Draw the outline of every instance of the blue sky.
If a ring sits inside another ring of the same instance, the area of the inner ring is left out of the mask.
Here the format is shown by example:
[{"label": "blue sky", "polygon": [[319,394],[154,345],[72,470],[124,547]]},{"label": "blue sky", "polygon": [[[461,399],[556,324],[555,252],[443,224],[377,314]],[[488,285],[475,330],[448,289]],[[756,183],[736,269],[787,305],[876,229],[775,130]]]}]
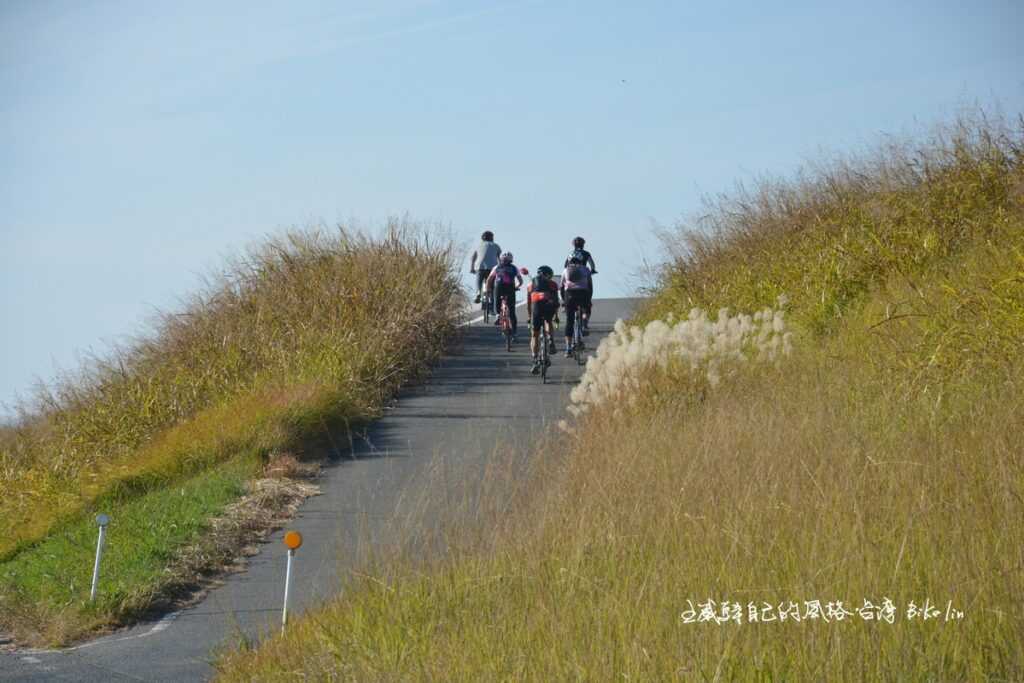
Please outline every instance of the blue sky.
[{"label": "blue sky", "polygon": [[669,224],[699,209],[700,197],[763,173],[788,173],[822,153],[862,148],[880,133],[904,133],[951,116],[966,104],[997,105],[1010,115],[1024,111],[1024,2],[692,2],[323,2],[72,2],[6,0],[0,4],[0,277],[4,331],[0,344],[0,402],[77,364],[78,354],[140,332],[153,308],[173,308],[223,256],[285,226],[353,220],[370,227],[397,213],[448,224],[467,245],[488,225],[525,266],[561,260],[573,235],[584,234],[599,264],[598,295],[628,294],[641,259],[659,255],[651,224]]}]

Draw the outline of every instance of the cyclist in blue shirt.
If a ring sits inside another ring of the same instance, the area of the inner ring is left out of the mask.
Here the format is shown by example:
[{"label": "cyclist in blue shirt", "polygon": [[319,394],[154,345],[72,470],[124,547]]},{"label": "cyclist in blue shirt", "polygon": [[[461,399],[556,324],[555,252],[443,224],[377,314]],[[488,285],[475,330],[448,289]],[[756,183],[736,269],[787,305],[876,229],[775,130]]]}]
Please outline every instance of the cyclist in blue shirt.
[{"label": "cyclist in blue shirt", "polygon": [[493,231],[487,230],[481,234],[481,242],[473,253],[471,259],[470,272],[476,275],[476,290],[475,303],[480,303],[484,283],[492,269],[498,264],[501,247],[495,243]]}]

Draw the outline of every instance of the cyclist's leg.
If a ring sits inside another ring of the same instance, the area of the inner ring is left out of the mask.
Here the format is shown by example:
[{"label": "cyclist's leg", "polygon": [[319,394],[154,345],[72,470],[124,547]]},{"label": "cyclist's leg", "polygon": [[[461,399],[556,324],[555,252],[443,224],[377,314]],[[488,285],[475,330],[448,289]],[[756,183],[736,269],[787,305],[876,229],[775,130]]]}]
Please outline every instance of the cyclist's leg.
[{"label": "cyclist's leg", "polygon": [[555,315],[557,316],[558,306],[552,306],[552,315],[545,322],[548,332],[549,354],[553,354],[556,350],[555,331],[557,326],[554,322]]},{"label": "cyclist's leg", "polygon": [[578,302],[575,294],[571,290],[566,295],[565,306],[566,319],[565,324],[565,331],[566,347],[567,353],[571,348],[574,329],[574,317]]},{"label": "cyclist's leg", "polygon": [[581,307],[582,308],[583,330],[583,334],[589,334],[589,325],[592,308],[592,296],[593,292],[591,283],[591,288],[586,291]]},{"label": "cyclist's leg", "polygon": [[476,277],[476,294],[478,302],[483,297],[483,286],[489,273],[482,267],[477,270]]},{"label": "cyclist's leg", "polygon": [[514,334],[516,321],[514,305],[515,307],[515,296],[513,288],[503,288],[502,295],[501,293],[502,299],[508,307],[508,315],[513,334]]},{"label": "cyclist's leg", "polygon": [[530,312],[529,321],[529,349],[535,358],[541,353],[541,326],[544,325],[544,310],[541,303],[536,303]]},{"label": "cyclist's leg", "polygon": [[495,284],[493,291],[493,304],[496,317],[495,318],[495,327],[501,324],[502,303],[504,292],[504,288]]},{"label": "cyclist's leg", "polygon": [[546,315],[543,322],[546,327],[548,334],[548,352],[550,356],[556,350],[555,337],[555,326],[553,322],[553,319],[557,311],[557,305],[551,305],[546,312]]},{"label": "cyclist's leg", "polygon": [[532,373],[537,374],[540,370],[540,345],[541,341],[540,337],[541,327],[544,323],[543,310],[543,306],[538,303],[533,306],[531,313],[529,324],[531,337],[530,338],[530,346],[533,362]]}]

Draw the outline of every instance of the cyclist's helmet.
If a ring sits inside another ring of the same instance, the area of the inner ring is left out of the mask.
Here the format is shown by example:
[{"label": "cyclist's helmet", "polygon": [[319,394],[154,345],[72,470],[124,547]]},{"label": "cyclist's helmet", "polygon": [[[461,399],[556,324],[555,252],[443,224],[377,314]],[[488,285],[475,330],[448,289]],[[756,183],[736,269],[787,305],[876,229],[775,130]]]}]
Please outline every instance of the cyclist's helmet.
[{"label": "cyclist's helmet", "polygon": [[529,275],[529,269],[526,267],[522,267],[520,270],[520,274],[524,275]]},{"label": "cyclist's helmet", "polygon": [[484,241],[493,241],[494,235],[492,231],[487,230],[482,233],[481,238]]},{"label": "cyclist's helmet", "polygon": [[554,275],[552,268],[546,265],[541,265],[537,270],[538,274],[547,278],[552,278]]},{"label": "cyclist's helmet", "polygon": [[500,262],[507,265],[513,263],[513,254],[510,252],[505,252],[500,255]]},{"label": "cyclist's helmet", "polygon": [[574,248],[578,249],[582,249],[585,243],[585,239],[581,236],[577,236],[572,240],[572,244]]}]

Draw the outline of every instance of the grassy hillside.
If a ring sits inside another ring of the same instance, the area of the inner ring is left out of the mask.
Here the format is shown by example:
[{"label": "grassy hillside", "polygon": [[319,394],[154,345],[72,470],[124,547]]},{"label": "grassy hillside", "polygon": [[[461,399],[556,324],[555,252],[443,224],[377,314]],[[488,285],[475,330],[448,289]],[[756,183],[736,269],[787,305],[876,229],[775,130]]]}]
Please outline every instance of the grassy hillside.
[{"label": "grassy hillside", "polygon": [[449,557],[396,563],[368,571],[347,594],[256,649],[228,656],[221,662],[222,680],[281,680],[298,676],[335,680],[1020,680],[1024,675],[1024,362],[1024,122],[978,119],[960,121],[917,143],[885,146],[867,158],[839,161],[712,202],[705,218],[664,236],[676,257],[664,270],[635,326],[620,325],[589,364],[563,432],[540,446],[530,471],[494,476],[477,526],[449,529]]},{"label": "grassy hillside", "polygon": [[[249,491],[270,516],[303,494],[302,486],[254,484],[300,449],[304,441],[340,423],[343,429],[371,418],[400,384],[423,373],[451,336],[463,303],[447,242],[433,242],[415,226],[396,223],[378,240],[344,230],[293,232],[254,247],[231,263],[178,311],[162,314],[153,332],[41,390],[22,410],[18,423],[0,433],[0,627],[27,640],[57,642],[145,609],[205,566],[228,560],[235,549],[218,547],[231,536],[211,532],[211,519],[240,512],[227,508]],[[97,511],[110,513],[109,550],[103,569],[104,590],[97,604],[87,604]]]}]

